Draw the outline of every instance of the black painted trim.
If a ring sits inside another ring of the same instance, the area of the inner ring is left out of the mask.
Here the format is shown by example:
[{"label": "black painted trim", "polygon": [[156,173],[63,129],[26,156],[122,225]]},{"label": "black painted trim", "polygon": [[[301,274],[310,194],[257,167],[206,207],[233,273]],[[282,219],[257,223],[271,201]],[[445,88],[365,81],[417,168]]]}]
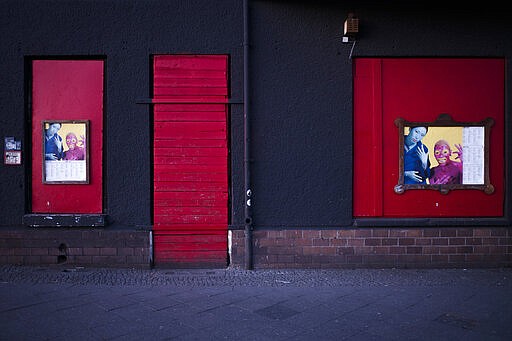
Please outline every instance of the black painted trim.
[{"label": "black painted trim", "polygon": [[98,214],[27,214],[23,216],[23,224],[32,227],[101,227],[105,226],[106,220],[106,215]]}]

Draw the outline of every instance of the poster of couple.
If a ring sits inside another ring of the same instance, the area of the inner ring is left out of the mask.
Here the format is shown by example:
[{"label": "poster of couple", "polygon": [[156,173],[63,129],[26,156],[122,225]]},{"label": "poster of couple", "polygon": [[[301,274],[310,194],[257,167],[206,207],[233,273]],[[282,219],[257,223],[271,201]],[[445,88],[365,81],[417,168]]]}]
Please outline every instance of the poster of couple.
[{"label": "poster of couple", "polygon": [[47,120],[43,122],[42,132],[43,140],[43,183],[88,183],[89,155],[88,141],[89,123],[87,120],[72,121],[66,120]]},{"label": "poster of couple", "polygon": [[400,194],[407,189],[436,189],[445,194],[454,189],[481,189],[490,194],[494,189],[489,182],[488,167],[488,142],[489,132],[492,121],[473,122],[461,124],[454,122],[446,115],[442,115],[436,122],[409,122],[399,118],[394,122],[399,126],[400,134],[400,173],[399,182],[395,187],[395,192]]}]

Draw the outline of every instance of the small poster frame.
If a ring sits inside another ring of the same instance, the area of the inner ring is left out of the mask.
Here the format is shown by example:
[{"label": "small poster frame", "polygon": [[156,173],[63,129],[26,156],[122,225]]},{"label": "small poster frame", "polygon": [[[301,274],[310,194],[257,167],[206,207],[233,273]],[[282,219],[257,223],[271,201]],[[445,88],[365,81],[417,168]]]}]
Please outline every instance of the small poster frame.
[{"label": "small poster frame", "polygon": [[89,179],[90,158],[89,153],[89,120],[43,120],[41,133],[42,137],[42,175],[44,184],[89,184]]}]

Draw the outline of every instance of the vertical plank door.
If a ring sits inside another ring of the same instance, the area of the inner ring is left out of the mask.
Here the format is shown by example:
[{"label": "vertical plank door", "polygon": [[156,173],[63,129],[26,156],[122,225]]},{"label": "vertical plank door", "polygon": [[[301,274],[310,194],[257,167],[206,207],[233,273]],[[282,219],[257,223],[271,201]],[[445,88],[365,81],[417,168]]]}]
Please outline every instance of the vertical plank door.
[{"label": "vertical plank door", "polygon": [[153,211],[154,235],[154,262],[156,267],[191,268],[217,268],[226,267],[228,260],[227,237],[228,215],[228,160],[227,137],[227,55],[156,55],[153,61],[154,86],[153,91],[154,117],[153,155],[154,167],[154,207]]}]

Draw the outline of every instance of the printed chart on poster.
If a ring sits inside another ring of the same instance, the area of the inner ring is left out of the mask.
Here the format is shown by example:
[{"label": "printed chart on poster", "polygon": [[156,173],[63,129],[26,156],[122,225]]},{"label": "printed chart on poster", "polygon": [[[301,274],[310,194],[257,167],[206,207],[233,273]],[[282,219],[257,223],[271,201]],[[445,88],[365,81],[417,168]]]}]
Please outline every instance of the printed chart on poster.
[{"label": "printed chart on poster", "polygon": [[48,184],[61,184],[66,183],[85,184],[89,183],[89,147],[88,149],[89,124],[89,120],[44,120],[42,126],[43,150],[43,183]]}]

